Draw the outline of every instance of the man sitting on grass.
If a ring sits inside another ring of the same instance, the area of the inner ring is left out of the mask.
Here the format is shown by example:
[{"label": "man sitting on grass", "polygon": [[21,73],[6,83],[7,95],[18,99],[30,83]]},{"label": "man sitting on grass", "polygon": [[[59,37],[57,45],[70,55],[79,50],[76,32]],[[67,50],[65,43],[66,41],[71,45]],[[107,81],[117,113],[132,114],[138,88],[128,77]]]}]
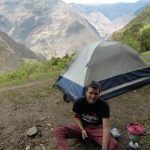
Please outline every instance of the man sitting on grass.
[{"label": "man sitting on grass", "polygon": [[86,87],[86,92],[85,97],[80,98],[74,103],[73,107],[75,124],[73,125],[67,126],[63,126],[56,128],[55,133],[56,142],[58,150],[68,150],[69,148],[67,143],[67,139],[72,138],[83,138],[83,140],[89,139],[89,138],[96,142],[97,143],[102,146],[102,150],[115,150],[117,145],[117,140],[110,136],[110,113],[109,106],[106,102],[102,101],[99,97],[100,91],[99,85],[97,82],[93,81]]}]

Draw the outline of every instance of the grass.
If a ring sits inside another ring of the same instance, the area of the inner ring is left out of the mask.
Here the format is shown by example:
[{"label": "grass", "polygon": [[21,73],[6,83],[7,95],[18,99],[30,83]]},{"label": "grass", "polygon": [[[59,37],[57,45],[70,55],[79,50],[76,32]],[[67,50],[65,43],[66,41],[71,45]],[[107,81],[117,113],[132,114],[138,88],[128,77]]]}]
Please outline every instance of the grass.
[{"label": "grass", "polygon": [[54,72],[42,73],[35,73],[31,75],[29,79],[24,80],[20,79],[13,80],[11,81],[7,81],[0,83],[0,88],[9,86],[13,86],[22,84],[26,83],[30,81],[36,81],[46,79],[55,77],[59,76],[60,72],[61,71],[52,71]]},{"label": "grass", "polygon": [[39,74],[36,73],[31,75],[30,79],[32,80],[36,80],[45,79],[52,77],[57,77],[60,73],[62,71],[57,70],[59,71],[55,71],[43,73],[37,73]]},{"label": "grass", "polygon": [[45,79],[53,77],[55,77],[59,76],[59,75],[63,69],[65,65],[69,62],[73,55],[69,56],[67,55],[62,58],[51,58],[53,59],[46,61],[48,62],[36,62],[30,61],[32,62],[26,62],[21,66],[17,69],[9,72],[1,73],[0,76],[0,87],[2,87],[14,85],[22,84],[26,82],[31,81]]},{"label": "grass", "polygon": [[145,52],[141,54],[143,59],[147,62],[150,63],[150,51],[146,52]]},{"label": "grass", "polygon": [[[31,61],[31,62],[28,61],[24,63],[21,67],[15,70],[10,72],[2,73],[0,75],[0,87],[4,87],[13,85],[17,85],[25,83],[31,81],[46,79],[59,76],[59,75],[62,71],[66,63],[67,64],[69,62],[72,57],[67,55],[68,56],[66,56],[62,58],[51,58],[53,59],[43,63],[39,62],[35,62]],[[146,62],[150,63],[150,51],[142,53],[142,57]]]},{"label": "grass", "polygon": [[26,82],[27,81],[19,80],[12,80],[14,81],[10,81],[4,82],[0,84],[0,88],[10,86],[22,84]]}]

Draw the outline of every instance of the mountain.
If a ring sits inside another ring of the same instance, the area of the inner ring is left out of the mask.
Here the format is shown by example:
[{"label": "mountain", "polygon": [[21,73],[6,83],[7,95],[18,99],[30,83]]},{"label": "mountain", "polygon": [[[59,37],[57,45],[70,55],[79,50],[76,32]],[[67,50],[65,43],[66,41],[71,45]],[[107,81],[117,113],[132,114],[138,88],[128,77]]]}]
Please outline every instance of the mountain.
[{"label": "mountain", "polygon": [[150,4],[150,0],[140,0],[134,3],[122,3],[106,4],[95,4],[91,5],[87,4],[70,4],[73,6],[78,10],[82,12],[82,13],[86,13],[89,14],[89,13],[97,11],[101,13],[109,19],[109,20],[114,21],[114,20],[126,15],[130,16],[134,16],[135,12],[141,8],[146,6],[146,5]]},{"label": "mountain", "polygon": [[81,12],[84,17],[94,26],[101,37],[106,40],[107,39],[111,36],[113,32],[117,31],[124,27],[132,18],[131,16],[125,15],[120,18],[117,19],[113,21],[109,20],[108,18],[98,11],[92,11],[94,12],[86,13],[88,14]]},{"label": "mountain", "polygon": [[41,58],[39,57],[31,51],[28,49],[23,45],[17,43],[13,40],[5,33],[0,31],[0,72],[8,71],[16,68],[22,64],[24,59],[35,60],[39,61],[40,60],[44,60],[44,59],[42,56]]},{"label": "mountain", "polygon": [[134,16],[136,16],[138,11],[140,11],[140,9],[142,9],[150,3],[150,0],[141,0],[135,3],[124,3],[106,4],[92,4],[75,4],[71,3],[70,5],[76,9],[78,11],[86,18],[88,19],[88,21],[92,23],[95,27],[103,39],[107,39],[111,36],[113,32],[117,31],[124,27],[130,21],[131,21]]},{"label": "mountain", "polygon": [[41,54],[47,58],[56,57],[60,57],[66,55],[66,53],[72,53],[83,48],[87,44],[101,39],[98,33],[93,24],[90,23],[87,19],[82,16],[71,7],[66,4],[60,0],[31,0],[33,1],[25,0],[1,0],[0,5],[0,30],[7,32],[9,36],[10,36],[18,42],[25,45],[34,52],[39,55]]},{"label": "mountain", "polygon": [[136,17],[131,21],[122,29],[119,31],[114,33],[111,38],[112,40],[121,41],[121,42],[129,45],[138,51],[139,53],[147,51],[150,51],[150,5],[147,7],[141,12],[141,10],[138,12],[140,12],[137,17]]}]

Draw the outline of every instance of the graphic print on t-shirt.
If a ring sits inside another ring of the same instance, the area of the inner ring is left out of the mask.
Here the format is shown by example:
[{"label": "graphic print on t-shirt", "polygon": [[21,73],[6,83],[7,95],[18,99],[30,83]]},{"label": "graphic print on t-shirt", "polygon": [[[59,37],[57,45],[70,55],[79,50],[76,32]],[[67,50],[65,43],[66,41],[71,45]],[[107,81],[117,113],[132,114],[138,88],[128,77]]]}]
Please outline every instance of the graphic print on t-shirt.
[{"label": "graphic print on t-shirt", "polygon": [[82,117],[83,121],[94,124],[97,123],[98,123],[98,117],[95,113],[91,112],[92,113],[84,114],[83,112]]}]

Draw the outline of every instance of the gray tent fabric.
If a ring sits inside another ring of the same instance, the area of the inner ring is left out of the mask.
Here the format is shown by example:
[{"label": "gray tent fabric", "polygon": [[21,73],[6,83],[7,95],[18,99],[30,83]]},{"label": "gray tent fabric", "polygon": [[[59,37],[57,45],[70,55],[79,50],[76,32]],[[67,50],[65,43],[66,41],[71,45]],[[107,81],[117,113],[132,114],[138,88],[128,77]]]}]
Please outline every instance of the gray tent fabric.
[{"label": "gray tent fabric", "polygon": [[84,93],[85,86],[89,84],[93,80],[99,82],[102,89],[101,96],[104,100],[114,96],[118,95],[131,90],[140,86],[150,83],[150,67],[146,65],[146,63],[142,60],[140,56],[135,50],[128,46],[114,41],[112,42],[104,41],[102,42],[96,42],[91,44],[81,51],[68,66],[67,70],[65,70],[64,74],[57,80],[56,85],[58,87],[66,94],[74,100],[83,95]]}]

